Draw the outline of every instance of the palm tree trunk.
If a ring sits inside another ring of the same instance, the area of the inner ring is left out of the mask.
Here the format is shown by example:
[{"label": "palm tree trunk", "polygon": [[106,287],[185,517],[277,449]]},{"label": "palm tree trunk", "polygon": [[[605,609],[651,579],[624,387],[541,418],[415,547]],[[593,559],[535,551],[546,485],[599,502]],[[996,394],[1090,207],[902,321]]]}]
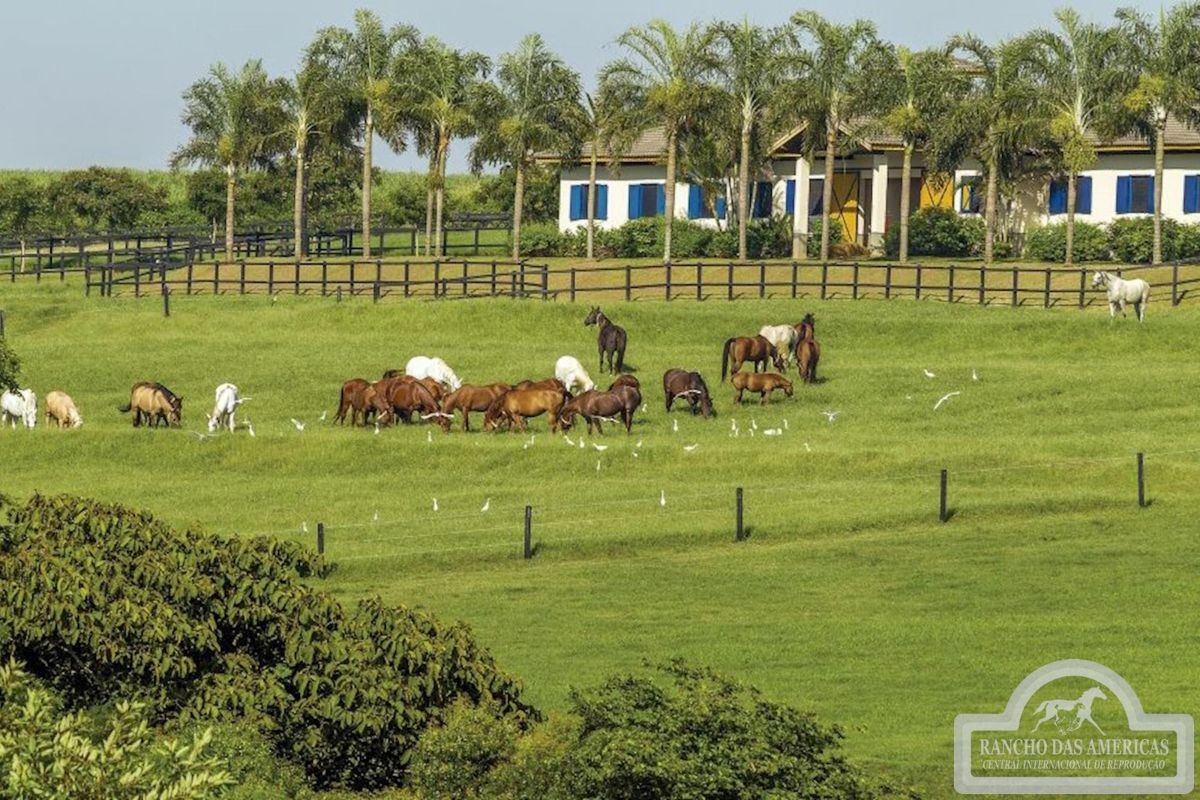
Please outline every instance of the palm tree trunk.
[{"label": "palm tree trunk", "polygon": [[899,246],[898,255],[900,263],[906,263],[908,259],[908,248],[909,222],[911,199],[911,183],[912,161],[914,147],[913,143],[906,143],[903,152],[900,199],[899,219]]},{"label": "palm tree trunk", "polygon": [[226,206],[225,241],[226,261],[231,263],[234,259],[234,233],[235,213],[236,169],[231,165],[226,165],[227,180],[226,185]]},{"label": "palm tree trunk", "polygon": [[739,166],[738,229],[738,244],[739,260],[744,261],[748,259],[748,233],[750,170],[750,144],[752,129],[752,120],[746,113],[744,108],[741,132]]},{"label": "palm tree trunk", "polygon": [[986,166],[988,171],[986,188],[985,213],[984,265],[991,265],[993,260],[996,217],[996,210],[998,198],[998,157],[994,149],[991,155],[990,163]]},{"label": "palm tree trunk", "polygon": [[306,163],[307,155],[305,143],[302,138],[297,141],[295,183],[294,187],[293,234],[294,243],[293,252],[296,261],[301,261],[307,254],[307,239],[305,205],[306,197],[305,187],[306,183]]},{"label": "palm tree trunk", "polygon": [[432,252],[433,229],[434,201],[435,192],[434,187],[434,169],[431,165],[427,178],[427,190],[425,224],[425,239],[423,248],[425,256],[430,256]]},{"label": "palm tree trunk", "polygon": [[24,235],[20,239],[20,272],[24,273],[26,269],[27,249],[27,241]]},{"label": "palm tree trunk", "polygon": [[520,240],[525,177],[524,164],[519,159],[515,166],[515,184],[513,214],[512,247],[512,257],[515,261],[520,259]]},{"label": "palm tree trunk", "polygon": [[1075,217],[1075,209],[1077,189],[1077,173],[1072,169],[1068,175],[1067,200],[1067,214],[1065,238],[1065,265],[1073,265],[1074,259],[1073,251],[1074,241]]},{"label": "palm tree trunk", "polygon": [[439,140],[437,174],[437,180],[435,186],[435,228],[434,232],[435,240],[435,252],[438,257],[444,256],[444,236],[443,229],[445,194],[445,182],[449,143],[448,139]]},{"label": "palm tree trunk", "polygon": [[362,193],[362,256],[368,259],[371,255],[370,227],[371,221],[372,158],[374,128],[373,111],[368,105],[366,113],[364,136],[363,158]]},{"label": "palm tree trunk", "polygon": [[830,230],[833,218],[832,212],[833,198],[834,154],[836,150],[836,126],[830,125],[827,129],[824,167],[823,196],[822,202],[823,214],[820,251],[820,260],[826,263],[829,259],[830,237]]},{"label": "palm tree trunk", "polygon": [[586,256],[589,261],[594,259],[595,224],[597,180],[597,164],[598,158],[597,154],[598,142],[593,140],[591,148],[591,153],[589,169],[589,176],[587,210],[587,230]]},{"label": "palm tree trunk", "polygon": [[673,127],[668,137],[665,197],[664,244],[663,264],[669,264],[671,260],[672,242],[672,233],[674,214],[675,190],[677,163],[677,152],[678,142],[677,133]]},{"label": "palm tree trunk", "polygon": [[1158,265],[1162,264],[1162,208],[1163,178],[1165,154],[1165,145],[1164,141],[1166,121],[1165,115],[1161,115],[1156,123],[1155,142],[1155,172],[1153,222],[1153,244],[1152,265]]}]

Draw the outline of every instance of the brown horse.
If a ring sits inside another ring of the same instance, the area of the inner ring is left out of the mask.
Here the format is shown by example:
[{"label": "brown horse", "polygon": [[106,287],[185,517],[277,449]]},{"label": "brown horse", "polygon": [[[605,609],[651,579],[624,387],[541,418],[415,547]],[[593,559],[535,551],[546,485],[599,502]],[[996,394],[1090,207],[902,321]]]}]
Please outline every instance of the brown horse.
[{"label": "brown horse", "polygon": [[565,393],[555,389],[513,389],[499,396],[486,411],[483,428],[488,431],[498,431],[503,422],[507,422],[514,430],[526,431],[525,419],[548,414],[551,432],[558,432],[560,425],[560,415],[566,399]]},{"label": "brown horse", "polygon": [[793,395],[793,383],[781,375],[774,373],[735,373],[731,379],[732,387],[737,390],[735,402],[741,405],[744,391],[758,392],[761,397],[761,405],[767,405],[769,396],[775,389],[782,389],[788,398]]},{"label": "brown horse", "polygon": [[810,313],[806,318],[805,336],[797,341],[795,348],[795,356],[802,382],[806,384],[813,384],[817,379],[817,368],[820,358],[820,346],[813,337],[815,330]]},{"label": "brown horse", "polygon": [[[597,325],[599,329],[598,336],[598,345],[600,365],[600,372],[603,373],[606,357],[610,374],[623,371],[624,367],[623,360],[627,342],[627,335],[624,329],[612,323],[601,311],[598,306],[592,308],[584,322],[585,326]],[[614,356],[616,361],[614,370]]]},{"label": "brown horse", "polygon": [[338,409],[334,421],[343,425],[347,410],[351,413],[351,426],[359,425],[360,414],[363,426],[367,425],[371,416],[375,415],[377,420],[382,423],[389,421],[390,409],[376,387],[360,377],[345,382],[341,390]]},{"label": "brown horse", "polygon": [[608,391],[612,391],[621,386],[629,386],[640,390],[640,382],[635,376],[628,374],[621,374],[608,386]]},{"label": "brown horse", "polygon": [[471,411],[486,412],[490,406],[498,397],[511,390],[510,385],[503,383],[495,383],[484,386],[465,384],[458,389],[448,394],[441,400],[440,407],[442,413],[452,415],[456,411],[461,411],[463,418],[462,431],[469,431],[469,415]]},{"label": "brown horse", "polygon": [[392,419],[398,419],[407,424],[412,423],[412,413],[418,413],[423,420],[433,420],[445,430],[449,431],[451,416],[443,413],[434,395],[419,381],[390,380],[385,387],[386,394],[382,395]]},{"label": "brown horse", "polygon": [[570,397],[566,387],[562,381],[556,378],[548,378],[537,381],[525,380],[519,382],[511,387],[515,390],[540,389],[538,390],[556,390],[562,393],[568,398]]},{"label": "brown horse", "polygon": [[721,370],[721,380],[724,381],[731,363],[733,368],[728,371],[736,374],[747,361],[752,363],[754,371],[758,373],[760,366],[764,372],[769,361],[773,362],[777,369],[784,370],[784,364],[775,346],[762,335],[751,337],[732,337],[724,342]]},{"label": "brown horse", "polygon": [[626,429],[627,433],[631,432],[633,414],[641,403],[641,393],[636,387],[622,386],[610,391],[604,392],[593,390],[581,394],[569,401],[563,408],[561,414],[562,428],[567,429],[573,427],[576,416],[582,416],[587,423],[589,433],[603,433],[602,421],[615,421],[619,417]]},{"label": "brown horse", "polygon": [[154,382],[139,382],[131,388],[129,403],[117,409],[123,413],[133,411],[133,427],[140,427],[144,418],[148,426],[157,427],[160,422],[172,426],[180,426],[182,419],[182,396],[177,396],[161,384]]},{"label": "brown horse", "polygon": [[670,369],[665,372],[663,378],[663,387],[666,411],[670,413],[674,401],[681,397],[686,398],[693,415],[699,411],[704,418],[708,418],[713,415],[712,401],[706,384],[699,372],[690,372],[680,369]]},{"label": "brown horse", "polygon": [[807,313],[801,322],[795,324],[793,327],[796,333],[796,339],[797,343],[806,338],[810,338],[815,335],[815,319],[812,313]]}]

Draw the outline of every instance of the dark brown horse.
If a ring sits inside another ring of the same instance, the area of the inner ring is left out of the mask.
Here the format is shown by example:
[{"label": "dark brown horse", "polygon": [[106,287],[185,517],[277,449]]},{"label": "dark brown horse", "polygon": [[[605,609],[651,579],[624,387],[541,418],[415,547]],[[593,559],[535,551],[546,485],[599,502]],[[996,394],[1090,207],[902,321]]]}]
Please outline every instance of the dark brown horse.
[{"label": "dark brown horse", "polygon": [[179,426],[182,420],[182,397],[176,395],[160,383],[154,382],[139,382],[131,388],[129,404],[117,407],[120,412],[133,412],[133,427],[139,427],[144,420],[149,427],[156,427],[161,423],[171,426]]},{"label": "dark brown horse", "polygon": [[[627,342],[627,335],[624,329],[612,323],[601,311],[598,306],[593,308],[585,320],[585,326],[598,325],[598,342],[600,373],[604,372],[606,357],[609,373],[623,372],[624,368],[623,360]],[[614,370],[614,356],[616,362]]]},{"label": "dark brown horse", "polygon": [[815,334],[815,319],[812,313],[807,313],[801,322],[797,323],[793,327],[796,332],[796,340],[797,344],[806,338],[812,338]]},{"label": "dark brown horse", "polygon": [[765,371],[769,361],[774,363],[777,369],[784,370],[784,364],[775,346],[762,335],[751,337],[734,337],[726,340],[724,344],[721,369],[721,379],[723,383],[728,372],[737,373],[745,362],[751,362],[756,373],[761,368]]},{"label": "dark brown horse", "polygon": [[813,337],[813,330],[811,326],[807,329],[807,337],[799,340],[796,345],[795,356],[802,382],[806,384],[813,384],[817,379],[817,368],[820,358],[820,347]]},{"label": "dark brown horse", "polygon": [[610,391],[622,386],[627,386],[640,389],[640,382],[635,376],[628,374],[621,374],[611,383],[608,389]]},{"label": "dark brown horse", "polygon": [[558,432],[560,425],[560,415],[566,400],[566,393],[555,389],[514,389],[499,396],[486,411],[483,428],[488,431],[498,431],[504,422],[517,431],[526,431],[525,419],[548,414],[551,432]]},{"label": "dark brown horse", "polygon": [[372,414],[381,423],[388,421],[390,410],[386,402],[375,387],[364,379],[356,378],[343,383],[337,413],[334,421],[340,424],[344,424],[346,412],[351,412],[351,426],[359,425],[360,415],[363,426],[367,425]]},{"label": "dark brown horse", "polygon": [[756,392],[760,394],[761,404],[766,405],[769,401],[769,396],[775,389],[782,389],[789,398],[793,395],[793,383],[781,375],[773,373],[735,373],[730,380],[737,393],[734,401],[740,405],[745,391]]},{"label": "dark brown horse", "polygon": [[473,411],[480,412],[486,412],[492,403],[503,394],[513,388],[501,382],[483,386],[464,384],[458,389],[448,394],[441,400],[440,407],[443,414],[451,415],[456,411],[461,411],[463,418],[462,426],[464,431],[469,431],[469,413]]},{"label": "dark brown horse", "polygon": [[562,409],[561,420],[564,430],[573,427],[576,416],[582,416],[587,423],[589,433],[603,433],[602,422],[620,420],[625,426],[627,433],[631,432],[633,414],[641,403],[641,394],[637,388],[630,386],[621,386],[612,391],[603,392],[595,390],[582,393],[567,403]]},{"label": "dark brown horse", "polygon": [[413,412],[420,414],[423,420],[436,422],[445,430],[449,430],[451,416],[443,413],[434,395],[420,381],[392,379],[386,382],[384,399],[391,417],[400,419],[404,424],[411,424]]},{"label": "dark brown horse", "polygon": [[670,369],[665,372],[663,378],[663,387],[666,411],[670,413],[674,401],[682,397],[686,399],[693,415],[699,411],[704,418],[708,418],[713,415],[712,401],[706,384],[699,372],[689,372],[682,369]]}]

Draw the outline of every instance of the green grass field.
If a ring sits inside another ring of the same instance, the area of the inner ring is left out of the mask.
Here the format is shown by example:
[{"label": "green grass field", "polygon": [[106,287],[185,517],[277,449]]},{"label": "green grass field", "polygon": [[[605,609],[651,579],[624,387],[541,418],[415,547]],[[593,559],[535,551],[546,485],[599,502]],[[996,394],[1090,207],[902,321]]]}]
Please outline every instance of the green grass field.
[{"label": "green grass field", "polygon": [[[328,525],[328,555],[340,565],[326,586],[348,600],[372,593],[468,621],[543,708],[562,708],[570,686],[676,654],[735,674],[768,693],[846,727],[849,755],[936,798],[952,795],[952,721],[959,712],[997,712],[1026,673],[1057,658],[1094,658],[1125,676],[1150,712],[1196,712],[1200,655],[1194,646],[1195,521],[1200,510],[1200,432],[1195,425],[1200,373],[1192,356],[1200,309],[1152,304],[1145,325],[1089,311],[901,301],[641,301],[604,307],[631,335],[627,359],[643,382],[648,405],[630,437],[614,429],[603,436],[604,451],[568,445],[534,420],[536,437],[403,429],[374,432],[322,425],[347,377],[375,377],[417,353],[442,355],[469,382],[549,375],[558,355],[572,352],[593,368],[595,332],[581,325],[587,308],[560,302],[485,300],[453,302],[249,296],[175,298],[169,320],[156,299],[90,298],[71,281],[0,286],[10,342],[23,359],[25,380],[41,397],[54,388],[72,393],[86,419],[82,430],[0,431],[0,492],[74,492],[149,508],[169,521],[223,533],[264,533],[313,543],[316,521]],[[794,321],[811,309],[817,316],[824,380],[768,407],[735,409],[717,373],[722,340],[755,332],[762,323]],[[117,409],[134,381],[159,379],[185,397],[185,430],[134,430]],[[714,392],[719,417],[708,422],[677,411],[678,433],[662,408],[660,373],[672,365],[700,369]],[[198,439],[216,384],[239,383],[256,433]],[[1136,508],[1134,452],[1146,451],[1150,508]],[[734,543],[734,489],[744,486],[749,541]],[[520,559],[522,514],[532,504],[537,557]],[[949,469],[951,522],[937,522],[937,474]],[[731,416],[744,434],[731,438]]]}]

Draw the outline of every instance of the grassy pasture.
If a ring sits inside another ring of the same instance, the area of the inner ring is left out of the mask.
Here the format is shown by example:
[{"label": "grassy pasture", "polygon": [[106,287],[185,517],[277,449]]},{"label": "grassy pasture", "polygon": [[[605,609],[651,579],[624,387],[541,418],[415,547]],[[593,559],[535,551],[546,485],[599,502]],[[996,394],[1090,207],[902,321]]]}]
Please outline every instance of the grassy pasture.
[{"label": "grassy pasture", "polygon": [[[0,431],[0,493],[75,492],[149,508],[171,522],[222,532],[264,533],[311,542],[316,521],[327,523],[329,556],[340,565],[327,586],[349,600],[370,593],[469,621],[544,708],[562,707],[568,688],[648,660],[680,655],[739,675],[769,693],[847,726],[849,754],[938,797],[952,795],[952,725],[957,712],[999,710],[1025,674],[1055,658],[1094,658],[1133,683],[1148,711],[1196,713],[1200,657],[1194,645],[1195,520],[1200,510],[1200,434],[1195,425],[1200,373],[1191,357],[1200,309],[1152,304],[1146,324],[1108,320],[1106,311],[900,301],[745,300],[735,303],[634,301],[604,307],[631,335],[627,359],[643,382],[648,406],[629,437],[614,430],[571,447],[535,419],[530,436],[401,429],[375,433],[330,426],[339,385],[350,376],[375,377],[417,353],[443,355],[468,382],[549,375],[558,354],[572,353],[594,368],[594,330],[582,327],[585,303],[496,300],[451,302],[251,296],[177,296],[168,320],[155,299],[83,297],[77,278],[59,282],[0,284],[11,344],[24,359],[26,382],[42,396],[55,387],[73,394],[86,420],[83,430]],[[769,406],[734,409],[718,374],[721,341],[769,322],[793,321],[812,310],[824,350],[823,381]],[[159,379],[185,397],[185,430],[134,430],[117,410],[131,383]],[[660,373],[672,365],[700,369],[713,389],[719,417],[707,422],[676,411],[678,433],[662,409]],[[198,439],[217,382],[239,383],[256,433]],[[1133,453],[1146,450],[1151,507],[1136,509]],[[733,543],[733,487],[745,486],[748,542]],[[520,559],[521,516],[526,503],[534,505],[535,560]],[[936,522],[937,471],[950,469],[951,522]]]}]

